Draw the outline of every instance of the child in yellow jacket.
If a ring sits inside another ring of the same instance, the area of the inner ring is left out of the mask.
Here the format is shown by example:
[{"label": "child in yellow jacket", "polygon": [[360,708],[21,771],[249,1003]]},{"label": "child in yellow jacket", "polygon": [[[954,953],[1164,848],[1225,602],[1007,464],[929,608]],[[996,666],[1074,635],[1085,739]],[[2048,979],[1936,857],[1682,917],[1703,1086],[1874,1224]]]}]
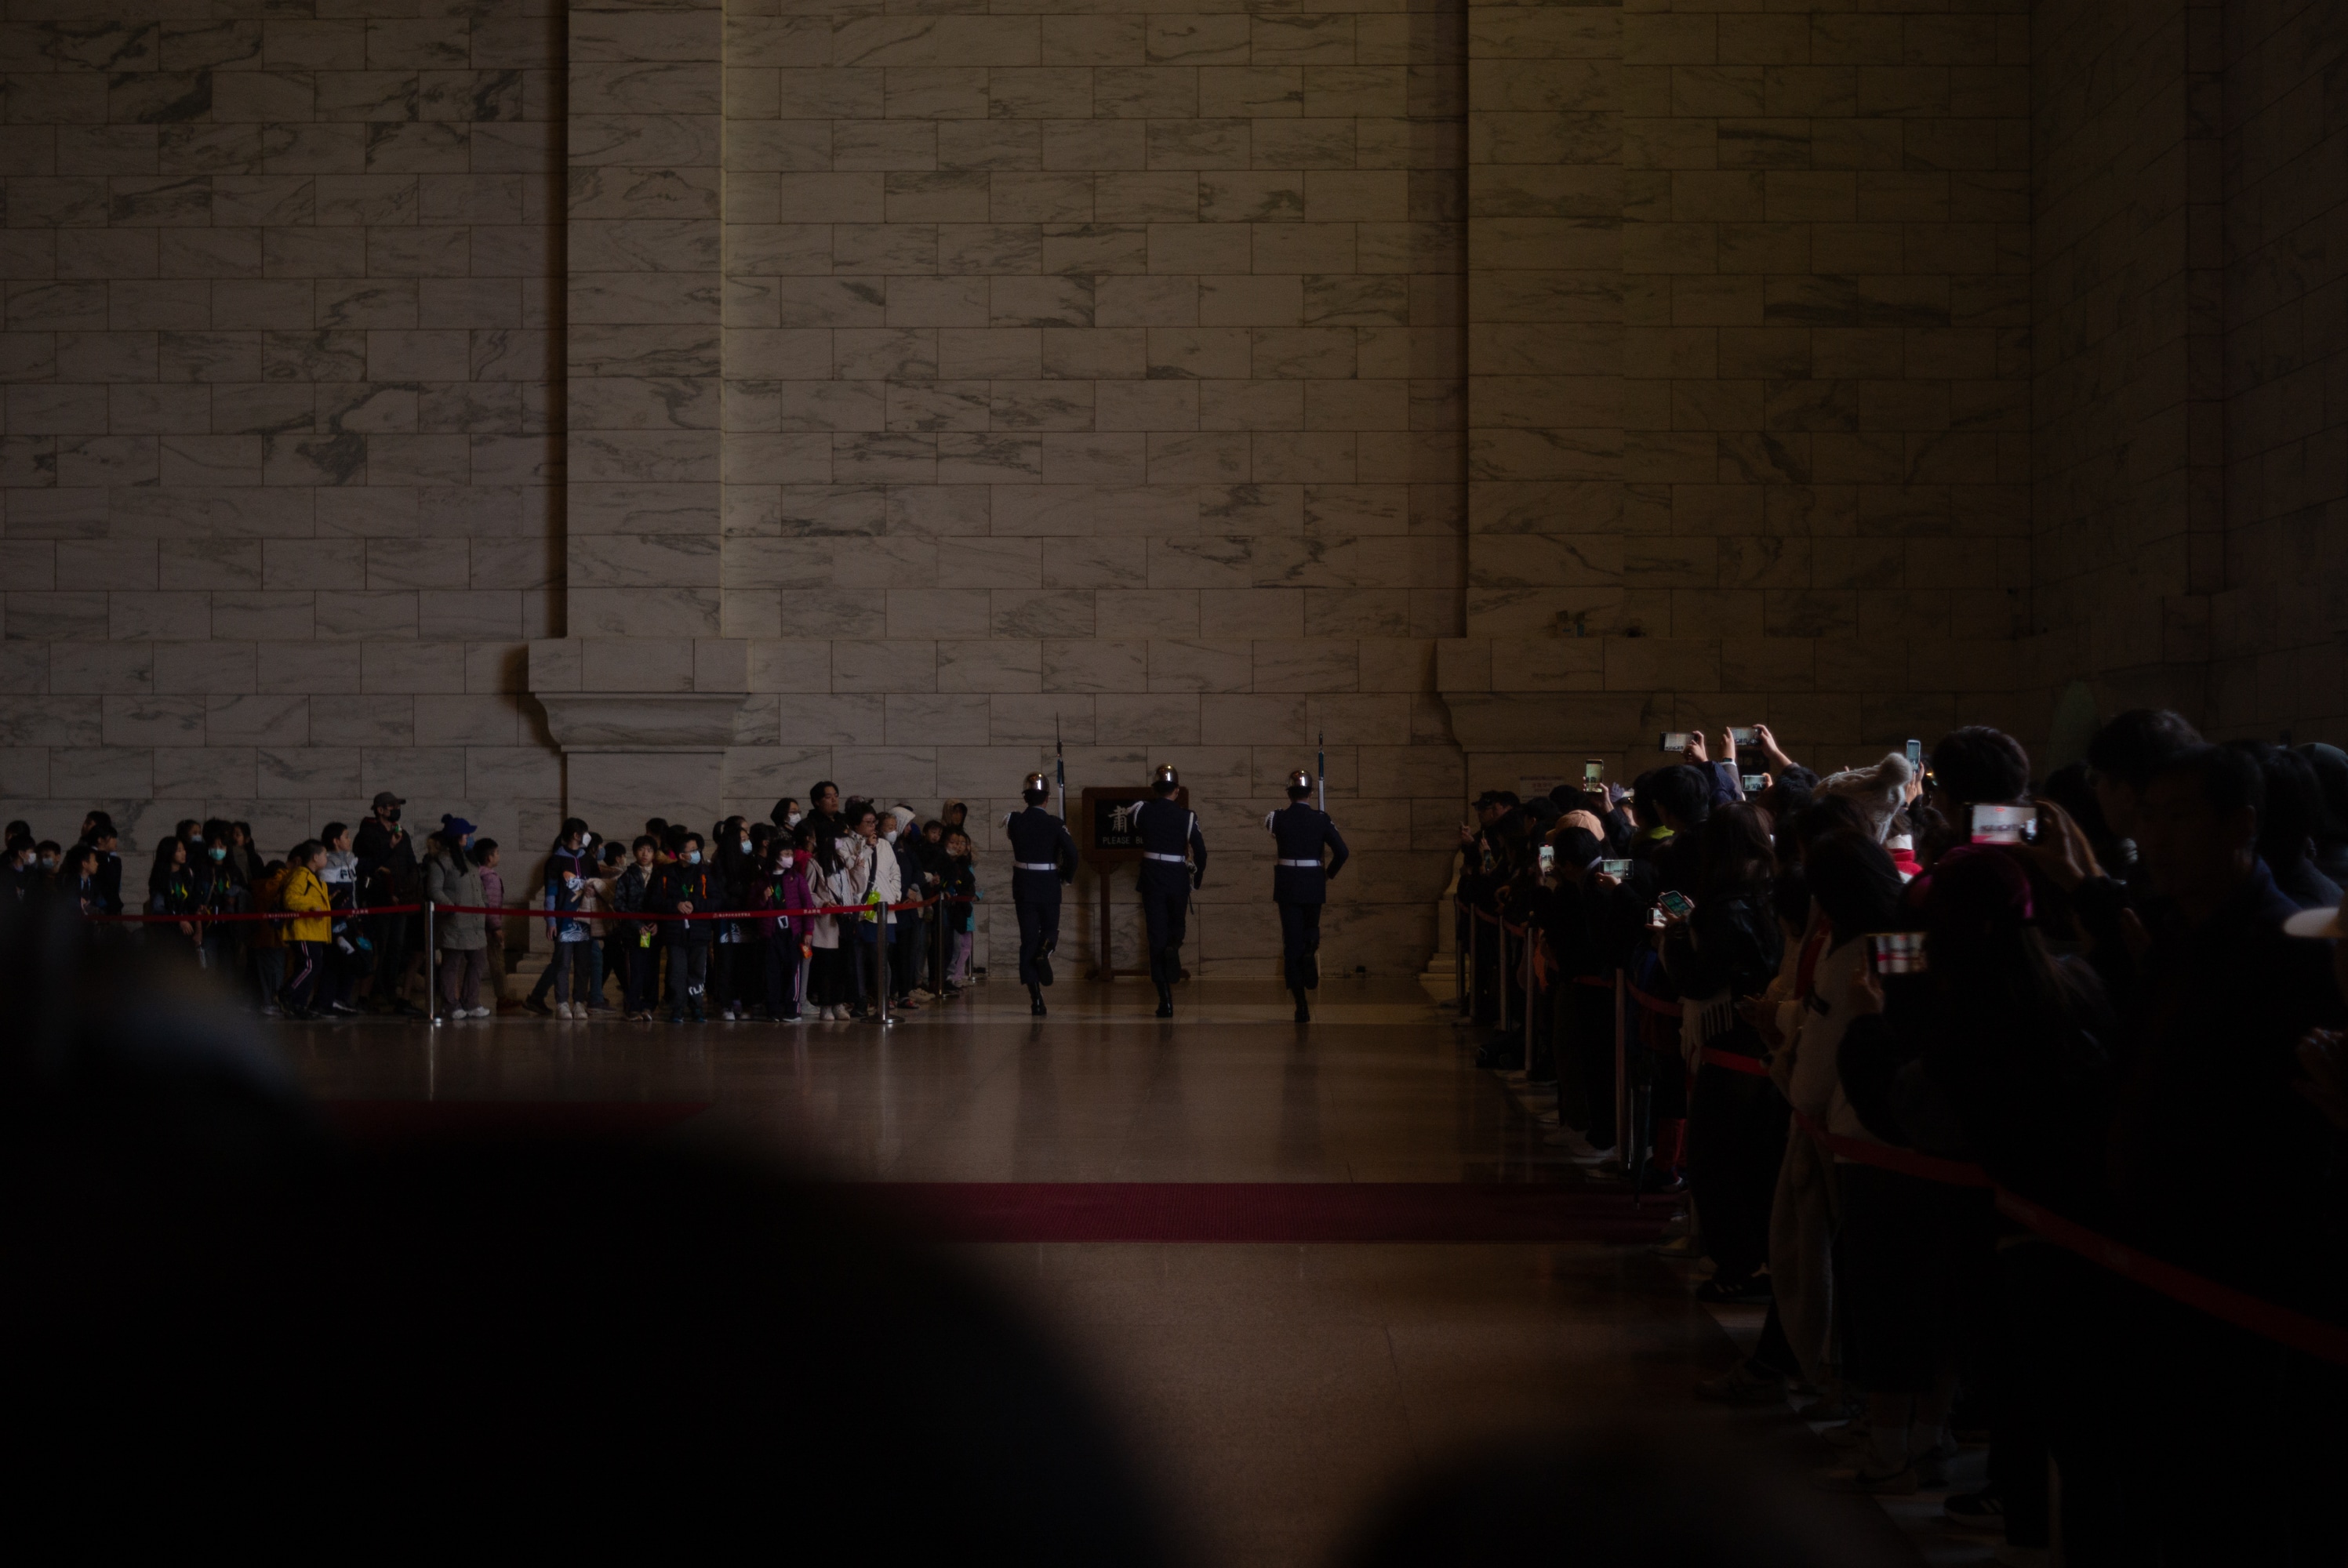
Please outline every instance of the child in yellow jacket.
[{"label": "child in yellow jacket", "polygon": [[321,875],[327,855],[323,843],[312,839],[296,845],[289,854],[285,876],[276,897],[279,908],[304,917],[281,922],[287,948],[289,974],[282,995],[286,1016],[305,1020],[314,1017],[314,1005],[326,946],[331,940],[331,901]]}]

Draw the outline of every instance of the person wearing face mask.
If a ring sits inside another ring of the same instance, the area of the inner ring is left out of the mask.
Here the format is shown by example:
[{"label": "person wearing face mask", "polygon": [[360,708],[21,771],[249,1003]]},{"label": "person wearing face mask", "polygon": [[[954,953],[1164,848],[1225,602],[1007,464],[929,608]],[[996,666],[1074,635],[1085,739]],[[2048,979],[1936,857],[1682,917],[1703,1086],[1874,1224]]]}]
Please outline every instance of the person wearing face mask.
[{"label": "person wearing face mask", "polygon": [[36,844],[27,831],[12,830],[6,840],[5,855],[0,856],[0,888],[5,888],[5,898],[9,905],[22,904],[30,897],[36,863]]},{"label": "person wearing face mask", "polygon": [[[191,853],[196,911],[204,915],[228,915],[249,907],[249,891],[230,860],[230,825],[222,819],[214,819],[203,825],[201,845]],[[201,922],[201,962],[207,970],[231,975],[241,970],[242,940],[249,929],[244,922]]]},{"label": "person wearing face mask", "polygon": [[[734,1022],[748,1017],[747,999],[738,993],[746,983],[763,978],[763,955],[755,953],[753,922],[726,918],[717,922],[712,950],[709,997],[718,1019]],[[755,907],[758,871],[747,819],[737,815],[722,820],[713,831],[713,863],[717,883],[716,906],[726,910]]]},{"label": "person wearing face mask", "polygon": [[804,815],[797,800],[792,797],[783,797],[776,803],[770,813],[769,821],[779,832],[788,833],[798,826]]},{"label": "person wearing face mask", "polygon": [[689,1011],[693,1022],[705,1022],[705,998],[716,929],[706,912],[719,907],[720,886],[713,867],[708,863],[700,834],[685,833],[677,860],[660,868],[645,902],[649,910],[685,917],[664,922],[663,944],[668,950],[671,997],[669,1022],[683,1023]]},{"label": "person wearing face mask", "polygon": [[584,993],[587,981],[585,962],[589,936],[587,921],[573,915],[581,907],[584,879],[581,874],[581,863],[574,858],[562,861],[550,875],[544,892],[544,905],[551,916],[546,926],[554,948],[548,967],[555,999],[553,1012],[558,1018],[585,1020]]},{"label": "person wearing face mask", "polygon": [[[576,869],[583,877],[590,873],[590,863],[586,858],[586,847],[592,835],[587,825],[580,818],[565,818],[550,847],[544,886],[548,892],[560,886],[565,869]],[[541,972],[522,1006],[528,1010],[544,1017],[553,1012],[546,999],[556,980],[551,963]]]},{"label": "person wearing face mask", "polygon": [[768,843],[758,903],[761,907],[777,912],[757,922],[764,928],[766,1009],[775,1021],[799,1022],[802,1019],[798,999],[800,959],[810,917],[781,913],[786,910],[811,908],[817,902],[808,876],[809,857],[803,845],[779,835]]}]

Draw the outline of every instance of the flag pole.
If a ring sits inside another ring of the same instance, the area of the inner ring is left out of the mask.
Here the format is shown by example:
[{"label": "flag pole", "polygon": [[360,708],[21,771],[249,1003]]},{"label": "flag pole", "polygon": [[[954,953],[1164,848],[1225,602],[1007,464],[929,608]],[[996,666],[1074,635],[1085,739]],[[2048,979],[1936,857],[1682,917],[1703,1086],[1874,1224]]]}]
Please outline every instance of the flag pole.
[{"label": "flag pole", "polygon": [[1318,808],[1325,813],[1325,730],[1318,733],[1317,744],[1320,748],[1316,753],[1316,782],[1318,792]]}]

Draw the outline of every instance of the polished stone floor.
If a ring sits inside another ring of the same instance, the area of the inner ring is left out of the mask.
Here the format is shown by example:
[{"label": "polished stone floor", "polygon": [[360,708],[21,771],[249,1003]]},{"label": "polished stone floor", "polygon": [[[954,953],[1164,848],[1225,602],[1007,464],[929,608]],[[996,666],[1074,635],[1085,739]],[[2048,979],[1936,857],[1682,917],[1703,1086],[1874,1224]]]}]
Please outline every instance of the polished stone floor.
[{"label": "polished stone floor", "polygon": [[[726,1139],[839,1179],[902,1182],[1574,1182],[1416,983],[1395,980],[1331,983],[1309,1028],[1291,1023],[1285,997],[1265,981],[1204,980],[1183,986],[1172,1025],[1153,1020],[1146,986],[1060,985],[1048,1020],[1031,1020],[1022,993],[999,983],[902,1018],[896,1026],[571,1022],[514,1015],[437,1027],[386,1020],[277,1026],[276,1037],[312,1091],[325,1100],[665,1101],[708,1105],[661,1136]],[[1797,1420],[1699,1407],[1687,1388],[1734,1358],[1732,1336],[1758,1325],[1709,1316],[1693,1301],[1691,1272],[1640,1246],[1590,1244],[1052,1243],[976,1245],[961,1249],[1058,1331],[1119,1413],[1192,1529],[1203,1563],[1318,1564],[1396,1481],[1478,1444],[1627,1417],[1686,1423],[1690,1433],[1751,1444],[1755,1463],[1784,1465],[1791,1487],[1828,1452]],[[1899,1527],[1869,1501],[1828,1500],[1887,1563],[1982,1561]]]}]

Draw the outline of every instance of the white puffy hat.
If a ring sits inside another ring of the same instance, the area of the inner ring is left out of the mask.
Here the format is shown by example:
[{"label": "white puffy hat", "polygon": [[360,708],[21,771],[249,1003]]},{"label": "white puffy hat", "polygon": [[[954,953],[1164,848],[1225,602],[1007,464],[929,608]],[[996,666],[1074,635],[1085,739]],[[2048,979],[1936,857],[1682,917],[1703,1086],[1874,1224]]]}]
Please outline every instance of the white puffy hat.
[{"label": "white puffy hat", "polygon": [[1893,820],[1905,804],[1907,787],[1915,773],[1903,753],[1890,753],[1871,767],[1842,770],[1822,779],[1817,788],[1818,794],[1846,797],[1859,808],[1879,844],[1887,837]]}]

